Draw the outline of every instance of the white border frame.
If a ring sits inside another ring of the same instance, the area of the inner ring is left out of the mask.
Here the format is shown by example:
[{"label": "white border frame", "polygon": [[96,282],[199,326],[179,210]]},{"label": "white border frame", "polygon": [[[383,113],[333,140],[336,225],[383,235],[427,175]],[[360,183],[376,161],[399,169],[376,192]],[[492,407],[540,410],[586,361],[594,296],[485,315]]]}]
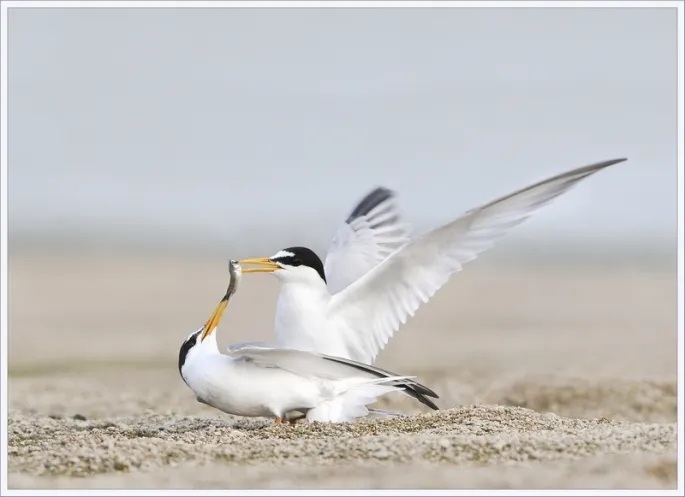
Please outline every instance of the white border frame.
[{"label": "white border frame", "polygon": [[[317,495],[341,496],[346,495],[464,495],[474,496],[497,495],[520,496],[577,495],[597,496],[630,495],[636,496],[661,495],[683,495],[683,436],[682,432],[684,408],[683,397],[683,348],[685,344],[683,334],[683,275],[683,184],[685,180],[683,144],[685,133],[683,118],[683,41],[684,6],[682,1],[435,1],[195,1],[142,1],[2,1],[1,8],[0,40],[2,60],[1,100],[0,104],[2,137],[1,144],[0,194],[0,313],[2,360],[0,394],[2,425],[0,440],[3,452],[0,470],[0,491],[1,495],[84,495],[167,495],[171,496],[190,495],[282,495],[286,496]],[[468,7],[491,8],[505,7],[584,8],[644,8],[667,7],[676,8],[678,12],[678,162],[678,400],[678,490],[661,492],[649,491],[506,491],[464,490],[427,491],[413,490],[379,491],[366,490],[322,491],[266,491],[256,490],[234,491],[163,491],[119,490],[115,491],[85,490],[48,491],[42,490],[8,490],[7,485],[7,385],[8,305],[7,301],[8,279],[7,225],[8,221],[8,121],[7,106],[8,8],[36,8],[37,7],[61,8],[96,7],[163,8],[167,7],[184,8],[224,7],[235,8],[284,7],[329,8],[344,7],[367,8],[391,7],[414,8],[447,7],[461,8]]]}]

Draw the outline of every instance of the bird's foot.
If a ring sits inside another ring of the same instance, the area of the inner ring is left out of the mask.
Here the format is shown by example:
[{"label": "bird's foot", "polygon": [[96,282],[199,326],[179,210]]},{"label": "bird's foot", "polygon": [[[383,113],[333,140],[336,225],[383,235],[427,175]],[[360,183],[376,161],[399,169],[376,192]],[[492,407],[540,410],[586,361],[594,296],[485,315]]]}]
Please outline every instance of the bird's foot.
[{"label": "bird's foot", "polygon": [[297,419],[286,420],[286,419],[280,417],[276,417],[274,420],[274,424],[288,424],[291,426],[295,426]]}]

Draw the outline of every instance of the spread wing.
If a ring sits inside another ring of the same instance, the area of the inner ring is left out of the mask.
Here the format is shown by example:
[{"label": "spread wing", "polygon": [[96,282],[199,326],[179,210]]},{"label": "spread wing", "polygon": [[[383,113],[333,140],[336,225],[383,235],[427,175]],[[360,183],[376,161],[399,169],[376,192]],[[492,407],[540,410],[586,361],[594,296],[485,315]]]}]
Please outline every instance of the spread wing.
[{"label": "spread wing", "polygon": [[337,293],[375,267],[397,249],[409,241],[409,226],[402,222],[396,204],[396,195],[391,191],[383,187],[375,189],[365,196],[355,207],[345,222],[340,226],[329,247],[324,264],[328,289],[331,294]]},{"label": "spread wing", "polygon": [[233,345],[228,348],[228,355],[234,358],[244,358],[261,367],[270,368],[279,368],[304,377],[337,380],[352,378],[377,379],[388,379],[383,383],[393,386],[400,387],[405,393],[432,408],[437,410],[437,406],[427,397],[439,398],[436,393],[408,377],[395,374],[373,366],[342,358],[338,358],[316,353],[292,349],[275,348],[265,343],[255,342]]},{"label": "spread wing", "polygon": [[455,220],[420,237],[416,238],[386,259],[381,264],[339,293],[333,296],[329,305],[329,316],[341,323],[340,329],[347,334],[344,338],[353,354],[351,358],[370,364],[397,329],[442,287],[453,273],[458,272],[464,264],[472,260],[541,208],[585,178],[603,169],[627,159],[617,159],[585,166],[553,177],[471,210]]}]

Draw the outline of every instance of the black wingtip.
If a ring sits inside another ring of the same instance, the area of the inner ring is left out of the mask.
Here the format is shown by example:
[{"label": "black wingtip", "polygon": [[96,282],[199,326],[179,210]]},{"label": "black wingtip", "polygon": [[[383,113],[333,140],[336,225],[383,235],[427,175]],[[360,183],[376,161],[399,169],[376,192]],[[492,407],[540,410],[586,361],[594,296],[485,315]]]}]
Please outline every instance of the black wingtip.
[{"label": "black wingtip", "polygon": [[628,160],[627,158],[623,157],[624,158],[619,158],[608,160],[598,164],[598,167],[609,167],[609,166],[624,162]]},{"label": "black wingtip", "polygon": [[439,407],[431,400],[424,395],[420,394],[415,390],[408,387],[405,387],[405,392],[417,400],[421,403],[434,410],[439,410]]},{"label": "black wingtip", "polygon": [[411,383],[407,383],[412,387],[413,390],[422,395],[429,397],[436,398],[440,398],[434,391],[415,381],[411,381]]},{"label": "black wingtip", "polygon": [[[414,380],[408,379],[390,381],[388,385],[394,386],[402,389],[408,395],[434,410],[439,410],[438,406],[427,397],[439,398],[435,392]],[[384,370],[371,365],[360,363],[356,361],[332,356],[322,355],[322,357],[330,361],[347,365],[364,372],[372,374],[379,378],[388,377],[396,377],[400,375]]]},{"label": "black wingtip", "polygon": [[400,380],[395,385],[402,388],[403,391],[408,395],[434,410],[439,410],[438,406],[431,400],[427,397],[431,397],[438,399],[439,397],[436,393],[423,385],[413,380]]},{"label": "black wingtip", "polygon": [[411,381],[406,383],[403,385],[408,393],[415,398],[420,402],[435,410],[439,410],[438,409],[437,405],[431,400],[427,397],[438,399],[439,397],[435,392],[421,384],[415,381]]},{"label": "black wingtip", "polygon": [[[551,178],[547,181],[557,178],[560,179],[566,177],[574,177],[578,179],[584,178],[609,167],[629,160],[626,158],[617,158],[598,162],[559,174],[555,178]],[[539,182],[544,183],[545,181]]]},{"label": "black wingtip", "polygon": [[385,187],[377,187],[370,192],[361,200],[357,204],[346,221],[348,224],[357,218],[366,215],[376,207],[390,198],[395,197],[395,192]]}]

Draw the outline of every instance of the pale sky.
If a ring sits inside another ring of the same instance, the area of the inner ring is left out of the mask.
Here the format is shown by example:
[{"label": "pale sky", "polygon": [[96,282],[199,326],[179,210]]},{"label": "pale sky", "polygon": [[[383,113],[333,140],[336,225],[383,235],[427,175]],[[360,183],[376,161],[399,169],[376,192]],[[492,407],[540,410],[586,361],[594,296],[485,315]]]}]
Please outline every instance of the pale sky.
[{"label": "pale sky", "polygon": [[609,158],[628,157],[628,162],[594,176],[526,224],[515,236],[543,243],[569,239],[578,244],[674,246],[676,223],[677,26],[675,9],[465,9],[9,9],[9,189],[11,233],[47,238],[81,231],[96,240],[157,238],[167,243],[220,244],[241,239],[262,251],[297,244],[325,246],[356,201],[377,184],[396,189],[405,215],[421,231],[451,219],[467,209],[564,170]]}]

